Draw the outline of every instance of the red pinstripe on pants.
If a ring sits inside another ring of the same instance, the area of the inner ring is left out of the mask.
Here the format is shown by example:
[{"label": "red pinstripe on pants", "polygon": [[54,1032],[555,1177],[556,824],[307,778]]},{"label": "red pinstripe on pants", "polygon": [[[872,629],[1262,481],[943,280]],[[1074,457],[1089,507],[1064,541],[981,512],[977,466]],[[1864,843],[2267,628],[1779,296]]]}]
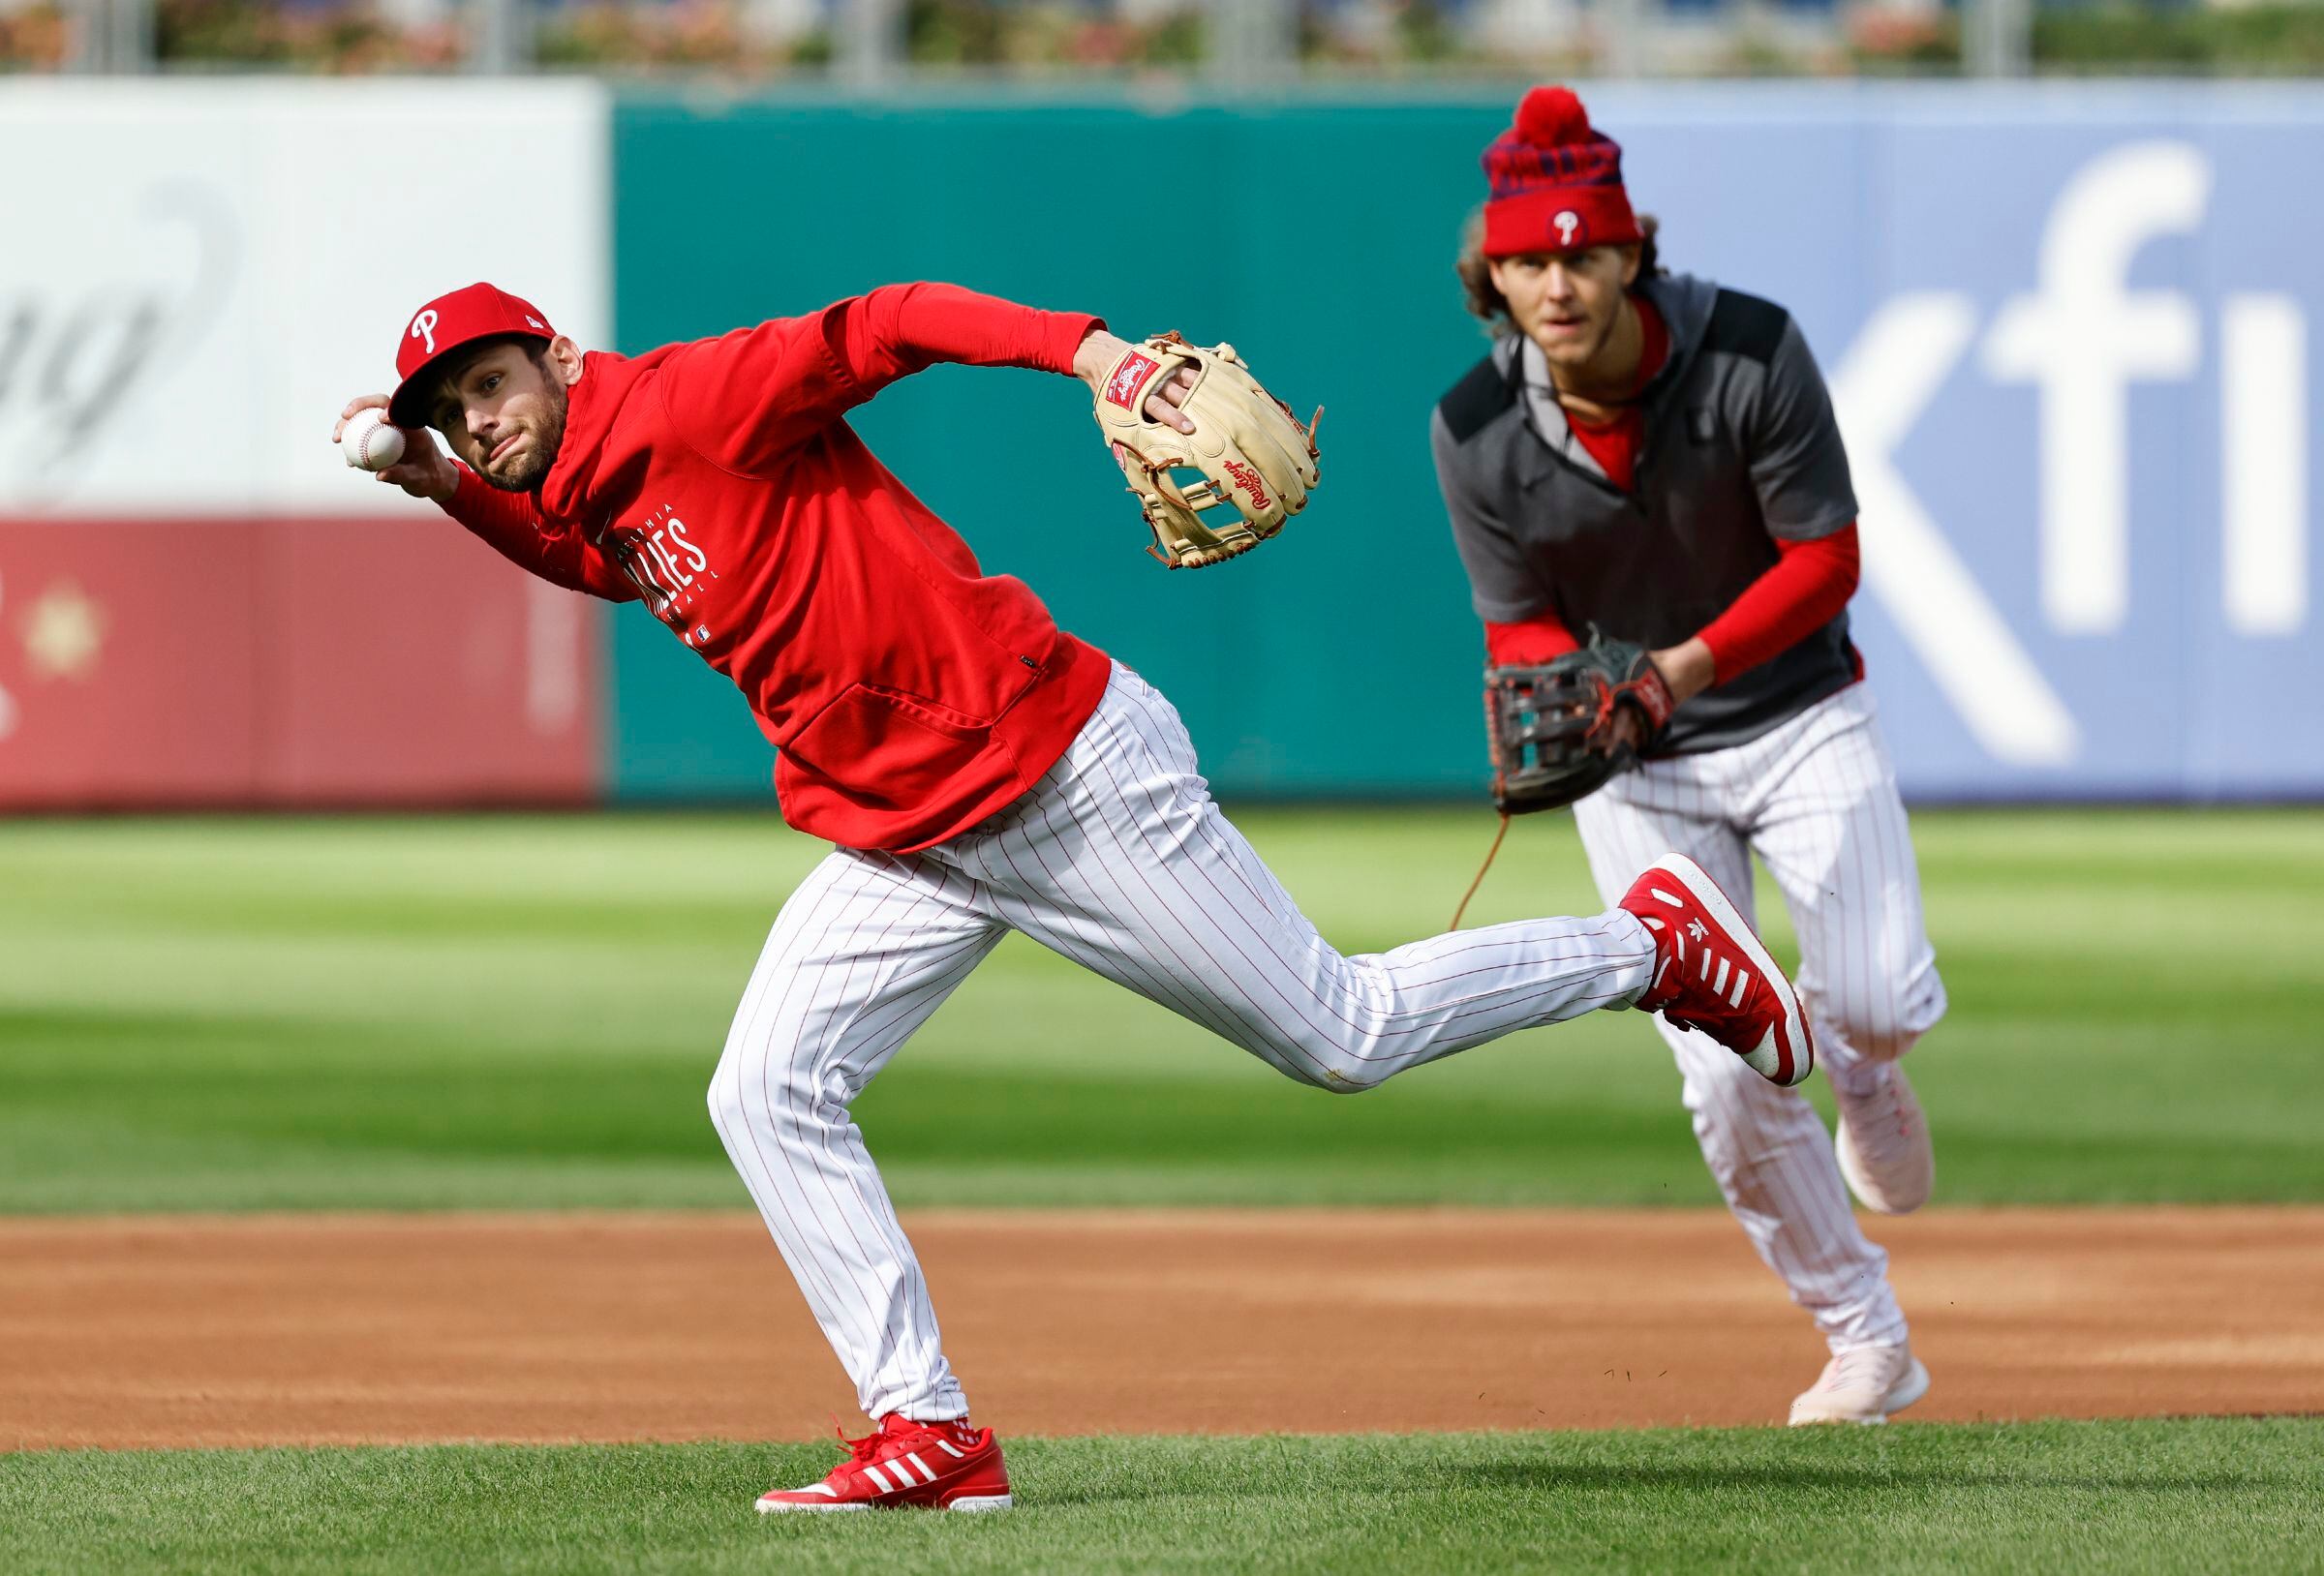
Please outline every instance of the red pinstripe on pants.
[{"label": "red pinstripe on pants", "polygon": [[1458,932],[1354,958],[1330,948],[1211,800],[1176,710],[1142,679],[1117,666],[1099,711],[1033,792],[969,833],[914,857],[835,850],[798,889],[780,913],[736,1016],[709,1096],[713,1122],[869,1414],[936,1419],[966,1415],[966,1401],[945,1359],[927,1285],[849,1108],[854,1097],[1011,928],[1239,1045],[1293,1078],[1344,1093],[1366,1089],[1401,1071],[1515,1031],[1631,1002],[1647,984],[1654,952],[1645,930],[1626,913],[1524,922]]}]

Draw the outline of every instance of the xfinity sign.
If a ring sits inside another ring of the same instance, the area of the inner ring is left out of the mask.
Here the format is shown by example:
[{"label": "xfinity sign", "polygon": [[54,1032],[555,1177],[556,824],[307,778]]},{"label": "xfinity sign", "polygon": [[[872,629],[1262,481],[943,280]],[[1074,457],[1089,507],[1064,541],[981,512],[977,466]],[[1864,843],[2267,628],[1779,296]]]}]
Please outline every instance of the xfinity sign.
[{"label": "xfinity sign", "polygon": [[1892,457],[1972,345],[1986,378],[2037,391],[2037,600],[2048,629],[2063,635],[2114,635],[2129,620],[2131,572],[2129,402],[2135,383],[2191,380],[2203,371],[2205,339],[2217,343],[2220,613],[2230,629],[2246,636],[2295,633],[2308,618],[2308,318],[2299,298],[2278,292],[2234,291],[2219,298],[2211,323],[2195,298],[2129,285],[2136,255],[2156,236],[2193,233],[2203,219],[2211,173],[2201,150],[2184,142],[2143,141],[2112,149],[2081,167],[2057,197],[2040,240],[2036,288],[2010,297],[1981,331],[1975,298],[1966,291],[1911,290],[1884,300],[1832,373],[1833,388],[1863,499],[1868,583],[1977,739],[1999,761],[2031,766],[2070,765],[2083,745],[2069,709],[1997,611]]},{"label": "xfinity sign", "polygon": [[[2315,364],[2324,278],[2307,264],[2324,246],[2324,217],[2287,197],[2286,170],[2324,167],[2324,96],[2237,95],[2165,89],[2158,113],[2098,115],[2130,97],[2104,93],[1865,94],[1839,116],[1801,110],[1809,95],[1772,95],[1707,136],[1701,115],[1669,116],[1627,142],[1640,206],[1661,212],[1669,262],[1784,301],[1801,320],[1830,380],[1860,495],[1864,564],[1858,629],[1906,786],[1926,796],[2303,794],[2324,789],[2324,703],[2293,675],[2324,672],[2316,607]],[[1787,193],[1769,207],[1770,170]]]},{"label": "xfinity sign", "polygon": [[2201,150],[2185,142],[2150,141],[2119,146],[2081,168],[2058,198],[2040,247],[2039,288],[2008,302],[1981,346],[1986,370],[1996,380],[2032,382],[2040,390],[2042,591],[2051,625],[2067,633],[2113,633],[2128,617],[2130,576],[2128,396],[2133,380],[2185,380],[2199,376],[2207,336],[2217,344],[2225,616],[2239,633],[2278,634],[2296,630],[2306,616],[2307,407],[2308,322],[2298,297],[2278,292],[2229,291],[2216,300],[2217,320],[2207,324],[2196,301],[2173,291],[2130,289],[2129,269],[2139,250],[2158,236],[2194,233],[2203,223],[2212,171]]}]

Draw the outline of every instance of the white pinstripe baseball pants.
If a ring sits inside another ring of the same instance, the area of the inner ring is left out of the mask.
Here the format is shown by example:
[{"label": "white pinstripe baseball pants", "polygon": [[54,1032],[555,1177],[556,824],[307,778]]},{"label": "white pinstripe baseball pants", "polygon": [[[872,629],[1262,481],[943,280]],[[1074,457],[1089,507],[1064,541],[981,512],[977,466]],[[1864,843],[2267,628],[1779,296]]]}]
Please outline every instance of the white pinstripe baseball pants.
[{"label": "white pinstripe baseball pants", "polygon": [[1521,1029],[1631,1003],[1649,982],[1654,952],[1647,931],[1626,913],[1516,923],[1458,932],[1370,955],[1344,957],[1323,939],[1211,800],[1176,710],[1139,677],[1116,664],[1103,701],[1073,745],[1029,794],[971,832],[914,857],[835,850],[785,902],[750,980],[709,1093],[713,1121],[825,1334],[855,1382],[865,1412],[931,1420],[965,1416],[966,1401],[943,1355],[928,1287],[848,1106],[896,1050],[1011,928],[1240,1045],[1290,1076],[1326,1089],[1359,1093],[1400,1071]]},{"label": "white pinstripe baseball pants", "polygon": [[[1751,854],[1756,851],[1786,899],[1802,950],[1797,981],[1814,1023],[1819,1066],[1839,1094],[1905,1053],[1942,1015],[1946,1001],[1923,921],[1916,866],[1895,777],[1868,687],[1857,682],[1760,738],[1731,748],[1651,761],[1577,803],[1575,814],[1597,885],[1612,900],[1655,859],[1673,848],[1694,857],[1752,917]],[[1711,1040],[1657,1021],[1684,1077],[1684,1098],[1706,1162],[1755,1248],[1813,1317],[1834,1351],[1903,1341],[1907,1324],[1886,1279],[1886,1254],[1865,1237],[1850,1205],[1827,1132],[1800,1092],[1770,1085]]]}]

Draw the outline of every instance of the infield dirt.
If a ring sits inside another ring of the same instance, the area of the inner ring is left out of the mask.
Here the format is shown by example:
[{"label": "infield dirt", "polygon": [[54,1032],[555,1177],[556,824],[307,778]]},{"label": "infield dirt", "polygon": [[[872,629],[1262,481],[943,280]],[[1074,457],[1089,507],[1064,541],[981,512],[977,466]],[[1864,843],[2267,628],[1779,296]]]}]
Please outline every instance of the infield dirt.
[{"label": "infield dirt", "polygon": [[[746,1214],[146,1217],[0,1221],[0,1448],[512,1440],[800,1439],[857,1424],[851,1394],[758,1220]],[[1821,1345],[1722,1212],[1338,1211],[923,1212],[908,1217],[978,1420],[1038,1434],[1327,1432],[1746,1424],[1776,1420],[1822,1361]],[[1874,1223],[1937,1384],[1911,1417],[1943,1420],[2324,1411],[2324,1209],[1965,1210]]]}]

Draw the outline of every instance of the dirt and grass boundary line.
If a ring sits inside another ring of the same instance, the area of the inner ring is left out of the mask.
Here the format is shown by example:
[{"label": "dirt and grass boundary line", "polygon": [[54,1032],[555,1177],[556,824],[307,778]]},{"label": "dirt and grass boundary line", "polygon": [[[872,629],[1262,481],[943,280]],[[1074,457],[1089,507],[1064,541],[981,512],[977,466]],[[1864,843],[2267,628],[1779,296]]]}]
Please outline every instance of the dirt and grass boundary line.
[{"label": "dirt and grass boundary line", "polygon": [[[15,1219],[0,1226],[0,1448],[813,1439],[854,1411],[849,1391],[755,1217],[731,1213],[317,1214]],[[976,1414],[1014,1435],[1327,1434],[1757,1424],[1775,1421],[1821,1362],[1821,1345],[1722,1212],[1486,1210],[928,1211],[907,1216]],[[1912,1418],[1939,1421],[2324,1412],[2324,1208],[2084,1208],[1939,1211],[1876,1226],[1937,1385]]]}]

